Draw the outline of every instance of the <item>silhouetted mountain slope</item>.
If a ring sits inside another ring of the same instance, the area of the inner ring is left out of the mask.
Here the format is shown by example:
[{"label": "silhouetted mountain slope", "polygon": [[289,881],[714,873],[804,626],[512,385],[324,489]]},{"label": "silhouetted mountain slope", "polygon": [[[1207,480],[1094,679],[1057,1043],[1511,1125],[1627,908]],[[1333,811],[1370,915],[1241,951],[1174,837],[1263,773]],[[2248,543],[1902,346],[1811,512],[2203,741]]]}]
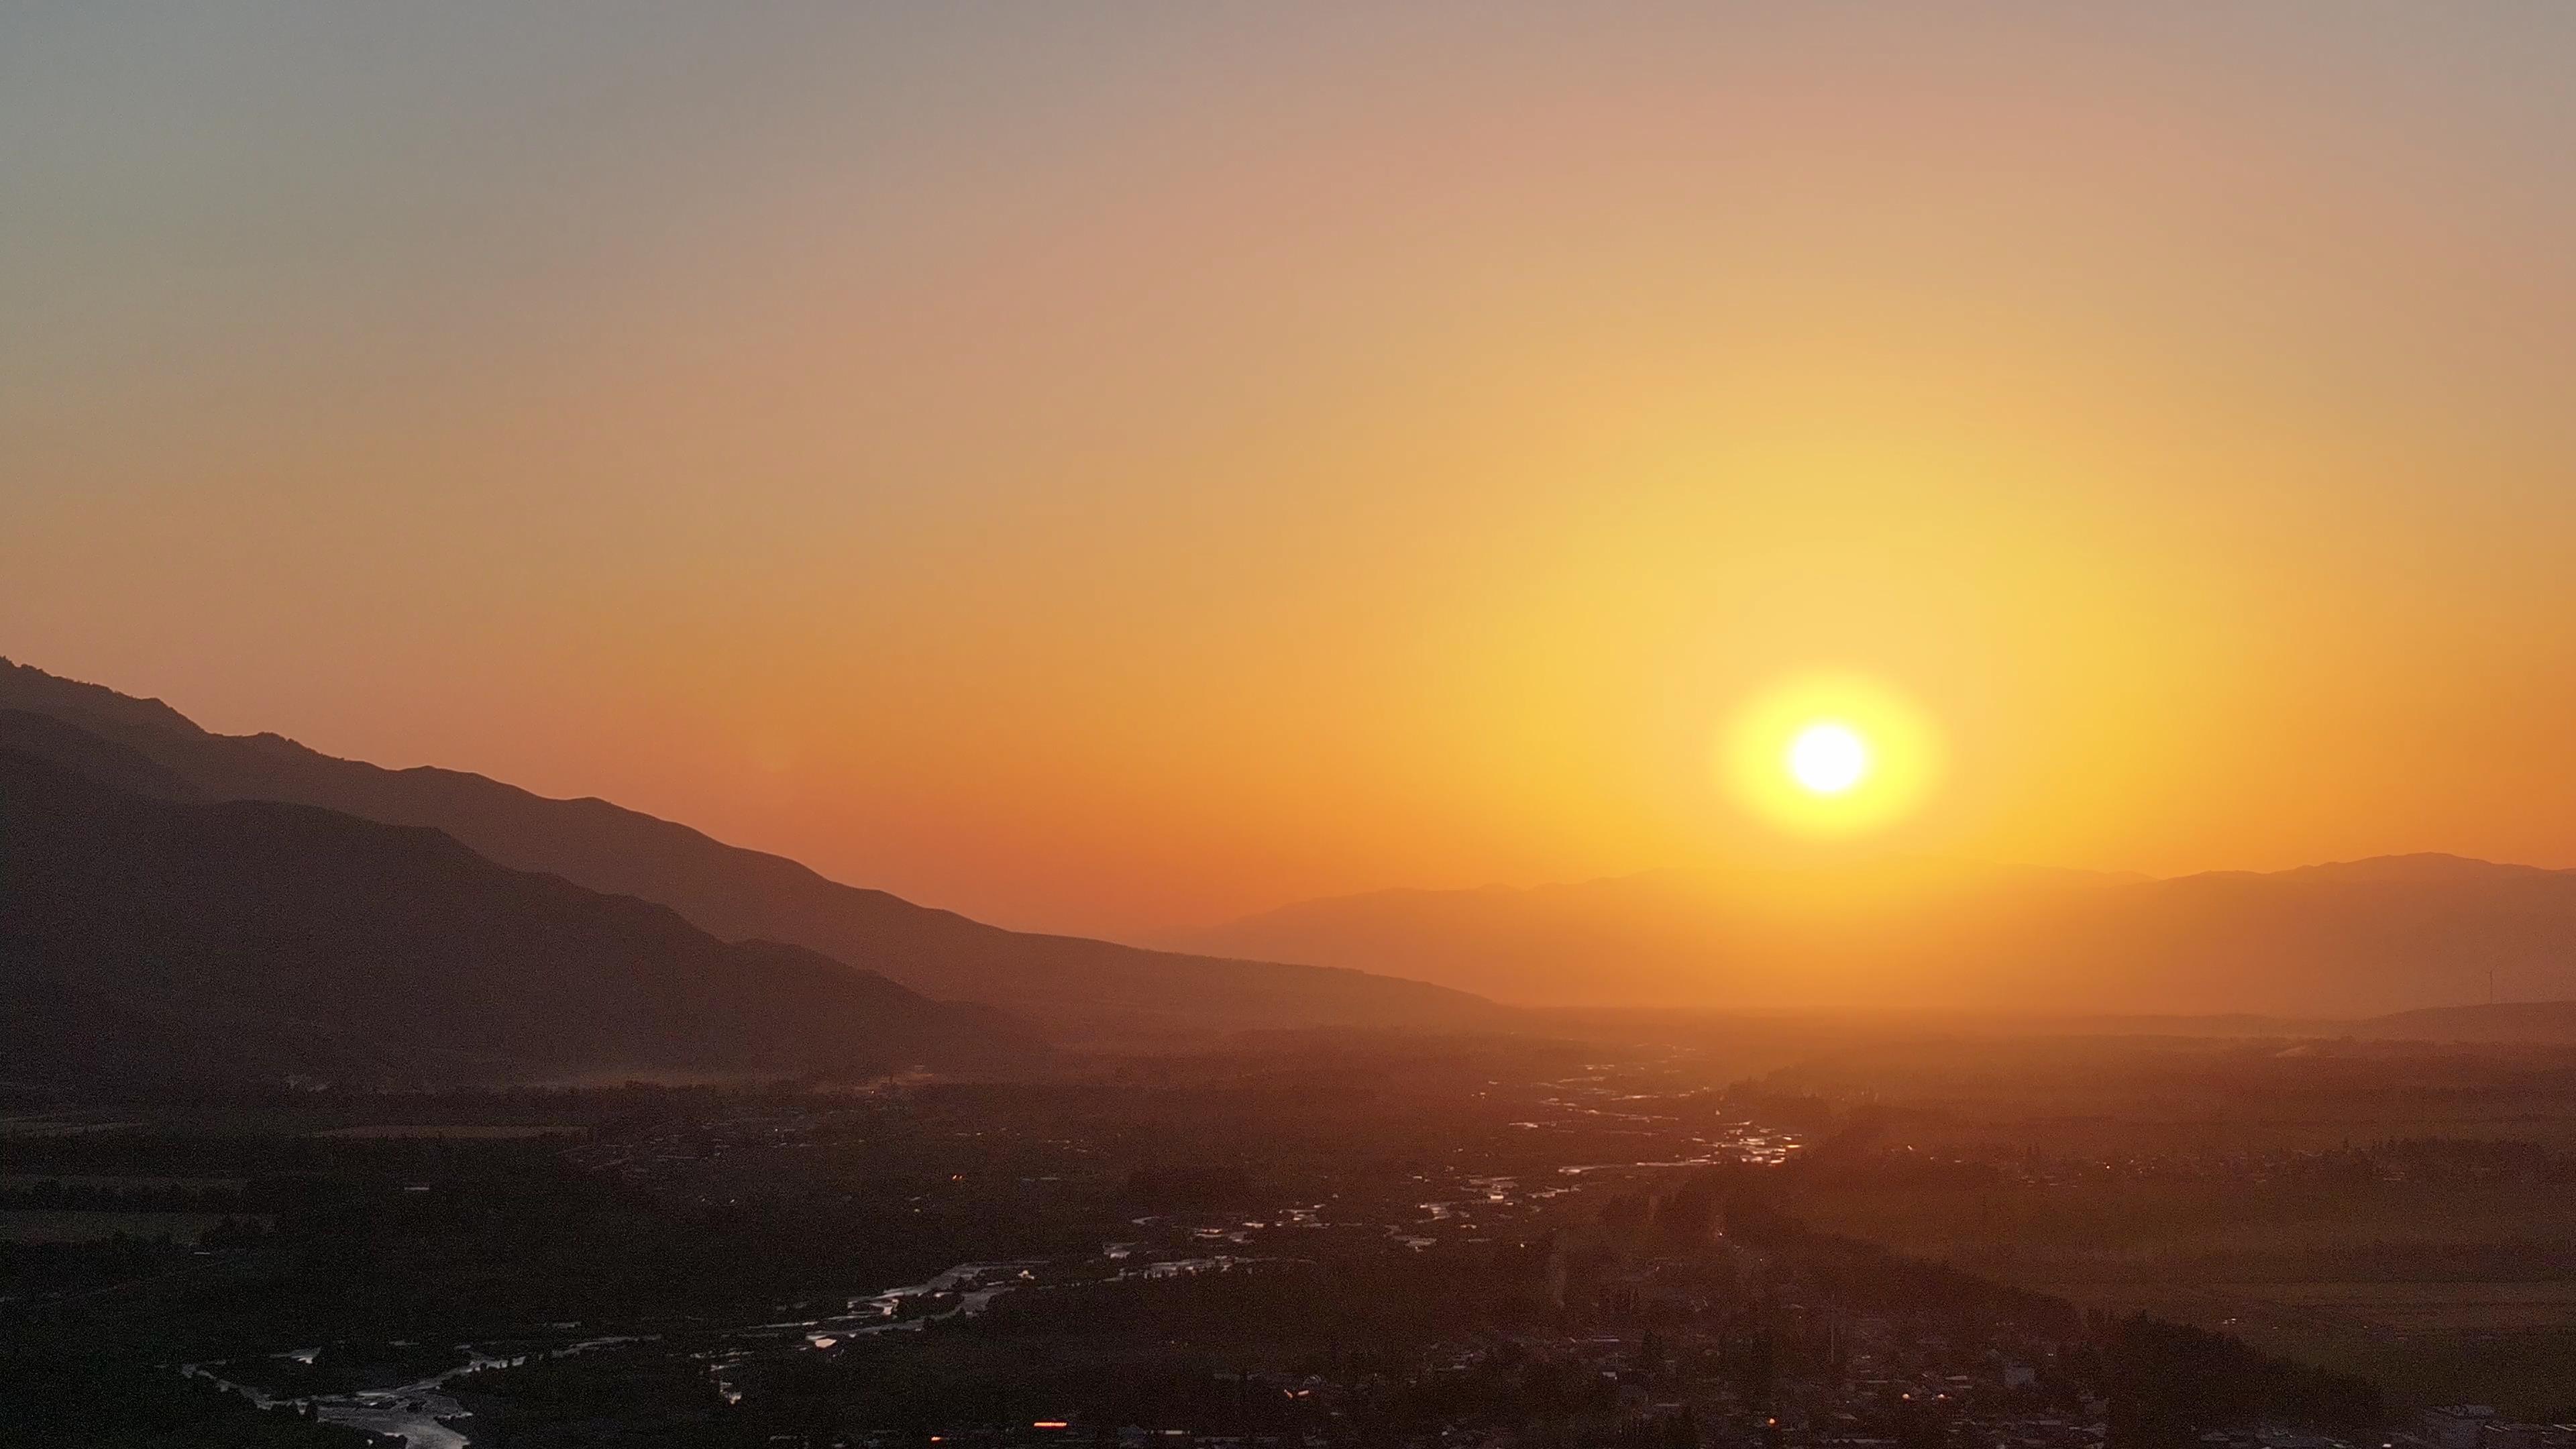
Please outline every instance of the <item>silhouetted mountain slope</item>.
[{"label": "silhouetted mountain slope", "polygon": [[384,1074],[452,1079],[651,1071],[859,1076],[917,1065],[994,1066],[1032,1049],[1030,1033],[987,1009],[932,1002],[888,980],[792,946],[721,943],[666,908],[495,865],[434,830],[389,826],[307,806],[249,800],[195,804],[124,793],[25,753],[0,749],[0,1027],[0,1055],[10,1076]]},{"label": "silhouetted mountain slope", "polygon": [[196,786],[136,750],[51,717],[22,710],[0,709],[0,747],[56,764],[75,773],[124,792],[174,800],[202,800],[206,796]]},{"label": "silhouetted mountain slope", "polygon": [[1313,1025],[1448,1026],[1497,1020],[1492,1004],[1452,990],[1360,971],[1172,954],[1086,939],[1007,931],[876,891],[840,885],[786,858],[722,844],[694,830],[595,799],[553,800],[470,773],[431,768],[396,770],[325,756],[276,735],[224,736],[207,733],[158,700],[139,700],[0,660],[0,707],[42,713],[129,747],[213,797],[297,801],[387,823],[436,827],[501,865],[555,874],[588,888],[661,902],[719,938],[784,940],[875,971],[933,997],[992,1004],[1047,1024],[1261,1027]]},{"label": "silhouetted mountain slope", "polygon": [[1406,891],[1302,903],[1188,936],[1188,946],[1407,971],[1506,1000],[1555,1004],[1782,1005],[1999,1008],[2047,1012],[2224,1013],[2343,1018],[2479,1000],[2491,989],[2522,998],[2576,995],[2576,873],[2410,855],[2266,874],[2216,873],[2167,880],[1906,862],[1810,872],[1682,871],[1528,890]]}]

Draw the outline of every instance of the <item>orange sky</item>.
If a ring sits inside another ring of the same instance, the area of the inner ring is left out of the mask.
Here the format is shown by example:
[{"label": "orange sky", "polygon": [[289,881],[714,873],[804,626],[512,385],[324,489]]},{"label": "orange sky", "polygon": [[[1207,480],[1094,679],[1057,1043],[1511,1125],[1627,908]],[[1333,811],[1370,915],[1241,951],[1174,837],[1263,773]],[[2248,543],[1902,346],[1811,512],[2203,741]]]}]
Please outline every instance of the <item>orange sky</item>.
[{"label": "orange sky", "polygon": [[2554,7],[2264,7],[2257,16],[2041,7],[1726,17],[1703,7],[871,8],[868,14],[443,6],[257,16],[178,6],[0,18],[0,654],[169,700],[219,730],[277,729],[337,754],[475,768],[554,794],[595,793],[998,922],[1133,935],[1338,890],[1554,879],[1813,851],[1731,801],[1708,762],[1732,712],[1778,680],[1825,668],[1883,680],[1939,722],[1949,759],[1939,788],[1865,846],[2167,873],[2434,849],[2576,867],[2576,97],[2576,19]]}]

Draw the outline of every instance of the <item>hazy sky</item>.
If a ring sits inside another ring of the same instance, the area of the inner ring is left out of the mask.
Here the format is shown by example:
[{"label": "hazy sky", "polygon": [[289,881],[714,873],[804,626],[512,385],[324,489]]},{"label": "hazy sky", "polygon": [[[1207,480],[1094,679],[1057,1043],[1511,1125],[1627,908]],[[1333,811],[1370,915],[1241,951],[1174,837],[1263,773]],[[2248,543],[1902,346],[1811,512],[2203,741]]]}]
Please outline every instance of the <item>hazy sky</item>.
[{"label": "hazy sky", "polygon": [[1711,752],[1744,700],[1820,667],[1873,678],[1939,723],[1946,775],[1869,846],[2165,873],[2435,849],[2576,867],[2576,6],[1503,6],[104,5],[0,3],[0,654],[169,700],[214,729],[276,729],[339,755],[480,769],[552,794],[598,794],[999,922],[1137,934],[1327,891],[1562,878],[1806,851],[1718,789]]}]

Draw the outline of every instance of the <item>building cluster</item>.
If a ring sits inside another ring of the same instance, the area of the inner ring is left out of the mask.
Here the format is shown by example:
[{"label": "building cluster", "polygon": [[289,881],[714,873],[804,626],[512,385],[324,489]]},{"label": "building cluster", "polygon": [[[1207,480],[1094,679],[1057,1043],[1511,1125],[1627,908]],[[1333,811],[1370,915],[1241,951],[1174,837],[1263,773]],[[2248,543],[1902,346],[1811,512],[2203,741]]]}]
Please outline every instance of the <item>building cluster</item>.
[{"label": "building cluster", "polygon": [[2543,1423],[2509,1420],[2488,1404],[2460,1404],[2430,1407],[2417,1414],[2412,1424],[2392,1439],[2396,1449],[2576,1449],[2576,1423]]}]

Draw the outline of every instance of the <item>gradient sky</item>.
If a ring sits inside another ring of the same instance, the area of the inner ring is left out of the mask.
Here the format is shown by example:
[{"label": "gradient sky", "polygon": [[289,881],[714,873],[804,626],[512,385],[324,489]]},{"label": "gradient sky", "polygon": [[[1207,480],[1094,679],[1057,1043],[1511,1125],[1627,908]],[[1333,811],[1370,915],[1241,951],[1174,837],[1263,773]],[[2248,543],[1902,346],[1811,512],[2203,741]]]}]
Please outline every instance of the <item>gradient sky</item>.
[{"label": "gradient sky", "polygon": [[91,5],[0,6],[0,654],[170,701],[214,729],[276,729],[336,754],[479,769],[552,794],[598,794],[998,922],[1138,935],[1323,892],[1555,879],[1814,851],[1744,812],[1712,779],[1712,744],[1748,697],[1820,667],[1878,679],[1940,722],[1950,766],[1938,789],[1869,847],[2169,873],[2434,849],[2576,867],[2576,8],[2561,6],[1205,6]]}]

